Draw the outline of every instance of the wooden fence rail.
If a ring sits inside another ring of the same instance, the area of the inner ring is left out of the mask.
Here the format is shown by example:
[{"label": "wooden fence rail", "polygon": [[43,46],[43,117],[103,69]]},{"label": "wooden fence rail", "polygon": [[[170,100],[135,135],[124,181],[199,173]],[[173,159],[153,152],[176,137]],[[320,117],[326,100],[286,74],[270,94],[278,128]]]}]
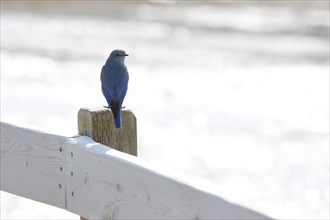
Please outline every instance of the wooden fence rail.
[{"label": "wooden fence rail", "polygon": [[1,190],[61,208],[77,214],[88,219],[252,219],[271,219],[266,216],[246,208],[228,202],[217,196],[203,190],[167,171],[158,168],[138,158],[98,143],[86,136],[68,137],[60,136],[20,127],[1,122]]}]

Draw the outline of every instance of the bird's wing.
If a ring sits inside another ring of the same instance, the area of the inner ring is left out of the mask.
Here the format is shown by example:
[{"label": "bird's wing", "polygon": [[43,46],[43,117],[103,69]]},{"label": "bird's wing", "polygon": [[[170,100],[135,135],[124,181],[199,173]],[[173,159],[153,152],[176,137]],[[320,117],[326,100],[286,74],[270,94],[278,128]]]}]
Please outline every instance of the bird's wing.
[{"label": "bird's wing", "polygon": [[110,105],[111,107],[111,101],[112,103],[113,97],[114,97],[112,93],[102,85],[102,92],[104,96],[105,97],[109,107]]},{"label": "bird's wing", "polygon": [[103,66],[101,74],[102,89],[103,93],[107,100],[109,106],[114,114],[115,118],[118,113],[121,107],[127,91],[128,78],[128,74],[127,70],[125,66],[119,65],[121,66],[114,66],[110,67],[106,66]]}]

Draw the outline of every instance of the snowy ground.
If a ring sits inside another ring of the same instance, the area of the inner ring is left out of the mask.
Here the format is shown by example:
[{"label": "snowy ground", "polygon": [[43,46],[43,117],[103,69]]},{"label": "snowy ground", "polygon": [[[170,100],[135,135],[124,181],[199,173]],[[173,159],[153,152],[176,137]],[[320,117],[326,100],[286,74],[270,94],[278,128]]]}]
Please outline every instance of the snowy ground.
[{"label": "snowy ground", "polygon": [[[135,113],[138,121],[138,143],[139,157],[168,167],[178,172],[212,182],[224,198],[254,209],[276,218],[287,219],[329,219],[329,12],[326,6],[303,1],[291,5],[223,4],[202,5],[170,4],[117,4],[109,2],[102,6],[84,1],[76,8],[73,2],[64,7],[52,3],[36,4],[31,7],[3,4],[1,10],[1,121],[29,127],[39,127],[42,131],[70,136],[77,132],[76,115],[80,107],[100,107],[106,104],[102,96],[99,79],[100,70],[111,50],[118,48],[124,48],[130,55],[126,60],[130,75],[129,90],[124,105]],[[60,219],[78,219],[76,215],[1,192],[1,219]]]}]

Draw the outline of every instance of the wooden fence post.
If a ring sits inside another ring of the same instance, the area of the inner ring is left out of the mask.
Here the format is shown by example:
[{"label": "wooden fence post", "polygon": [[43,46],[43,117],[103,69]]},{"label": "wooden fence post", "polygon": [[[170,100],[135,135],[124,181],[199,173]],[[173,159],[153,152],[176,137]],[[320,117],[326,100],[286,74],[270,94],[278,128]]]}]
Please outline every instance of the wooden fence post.
[{"label": "wooden fence post", "polygon": [[81,108],[78,113],[78,131],[79,135],[87,136],[91,137],[94,141],[110,147],[122,152],[137,156],[137,136],[136,119],[134,115],[131,111],[121,111],[122,123],[122,128],[118,129],[114,128],[113,116],[111,111],[106,109],[104,110],[91,111],[90,109]]},{"label": "wooden fence post", "polygon": [[[132,155],[137,156],[137,133],[136,118],[132,112],[127,110],[121,111],[122,123],[122,128],[117,130],[114,126],[113,116],[111,111],[106,109],[102,110],[93,111],[85,108],[81,108],[78,113],[78,134],[91,137],[94,141],[110,147],[119,151],[127,153]],[[83,220],[88,220],[81,216],[80,219]]]}]

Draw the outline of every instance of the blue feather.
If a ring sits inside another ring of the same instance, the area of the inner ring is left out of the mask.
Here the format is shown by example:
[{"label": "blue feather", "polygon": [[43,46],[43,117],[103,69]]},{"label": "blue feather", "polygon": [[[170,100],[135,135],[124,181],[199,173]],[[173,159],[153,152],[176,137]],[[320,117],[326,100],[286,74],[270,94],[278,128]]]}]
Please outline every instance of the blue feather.
[{"label": "blue feather", "polygon": [[114,50],[110,55],[102,69],[101,76],[102,92],[108,104],[108,108],[110,108],[113,114],[114,120],[114,124],[116,128],[122,128],[121,118],[121,114],[122,104],[126,95],[127,91],[129,77],[126,65],[124,64],[125,58],[127,55],[125,51],[121,50]]}]

